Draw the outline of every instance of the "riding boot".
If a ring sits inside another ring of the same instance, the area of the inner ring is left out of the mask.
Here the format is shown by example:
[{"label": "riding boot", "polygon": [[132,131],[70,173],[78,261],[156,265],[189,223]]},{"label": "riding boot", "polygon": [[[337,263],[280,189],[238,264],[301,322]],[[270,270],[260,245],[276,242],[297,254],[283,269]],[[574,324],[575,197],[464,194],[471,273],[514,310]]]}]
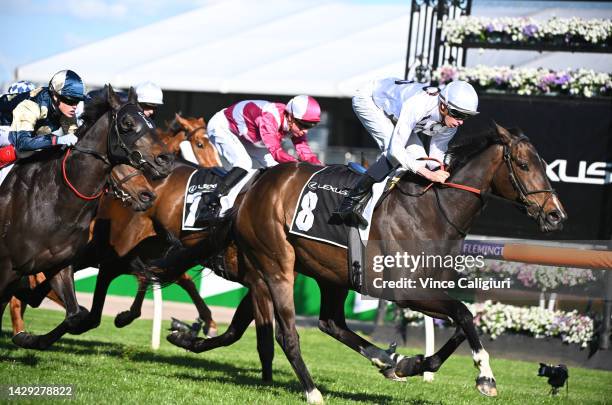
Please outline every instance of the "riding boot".
[{"label": "riding boot", "polygon": [[345,223],[351,226],[368,227],[368,221],[363,217],[362,212],[371,194],[372,187],[377,181],[366,173],[359,180],[347,196],[345,196],[339,208],[333,212],[333,216],[340,219]]},{"label": "riding boot", "polygon": [[0,168],[4,167],[15,162],[17,158],[16,155],[15,149],[13,145],[8,145],[6,146],[0,147]]},{"label": "riding boot", "polygon": [[209,221],[217,218],[221,210],[221,197],[226,195],[249,171],[239,167],[234,167],[224,175],[220,177],[220,181],[214,191],[202,195],[197,214],[197,221]]}]

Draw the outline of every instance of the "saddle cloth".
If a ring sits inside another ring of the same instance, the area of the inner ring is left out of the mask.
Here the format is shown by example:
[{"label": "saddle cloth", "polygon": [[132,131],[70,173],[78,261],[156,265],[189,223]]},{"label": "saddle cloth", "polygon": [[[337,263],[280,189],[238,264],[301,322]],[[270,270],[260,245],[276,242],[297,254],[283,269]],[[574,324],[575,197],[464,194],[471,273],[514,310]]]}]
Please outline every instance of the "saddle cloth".
[{"label": "saddle cloth", "polygon": [[[186,185],[185,195],[183,208],[182,227],[183,230],[197,231],[203,230],[207,225],[197,219],[196,214],[203,194],[214,192],[218,186],[219,176],[214,173],[208,168],[199,168],[191,174]],[[227,194],[220,199],[221,205],[221,210],[219,216],[222,217],[232,208],[237,197],[242,189],[258,171],[253,171],[244,176]]]},{"label": "saddle cloth", "polygon": [[[344,165],[332,165],[319,170],[311,176],[303,187],[299,196],[291,224],[290,233],[296,235],[342,247],[346,249],[348,245],[348,237],[349,227],[344,224],[332,223],[331,219],[332,213],[341,204],[342,200],[359,179],[361,175],[354,172]],[[364,210],[363,215],[370,223],[374,209],[384,190],[387,179],[375,184],[373,188],[373,193]],[[362,240],[368,240],[370,225],[364,229],[358,229]]]}]

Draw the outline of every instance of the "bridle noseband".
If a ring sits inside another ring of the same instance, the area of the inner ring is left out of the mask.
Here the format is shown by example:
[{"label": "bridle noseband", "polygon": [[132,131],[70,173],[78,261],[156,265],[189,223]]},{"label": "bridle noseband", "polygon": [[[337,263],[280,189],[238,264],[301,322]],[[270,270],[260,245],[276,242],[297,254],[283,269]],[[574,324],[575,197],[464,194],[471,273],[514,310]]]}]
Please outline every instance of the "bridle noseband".
[{"label": "bridle noseband", "polygon": [[[518,199],[523,205],[529,215],[533,215],[529,211],[529,207],[537,206],[538,208],[535,218],[539,220],[544,215],[544,208],[549,199],[553,196],[557,196],[556,192],[552,187],[543,189],[538,189],[530,191],[525,186],[518,178],[513,162],[517,161],[512,155],[512,149],[522,141],[529,141],[528,137],[521,135],[510,144],[511,145],[504,144],[503,159],[508,169],[510,182],[518,195]],[[529,200],[528,196],[541,193],[549,193],[541,205]],[[545,167],[541,158],[540,157],[539,162],[545,174]]]}]

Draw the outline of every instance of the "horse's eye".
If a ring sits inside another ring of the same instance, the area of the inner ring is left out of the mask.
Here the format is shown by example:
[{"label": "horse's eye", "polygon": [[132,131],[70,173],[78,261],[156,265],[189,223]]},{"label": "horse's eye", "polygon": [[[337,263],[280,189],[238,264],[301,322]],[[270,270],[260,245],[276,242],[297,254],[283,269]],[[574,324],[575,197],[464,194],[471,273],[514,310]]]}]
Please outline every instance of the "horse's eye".
[{"label": "horse's eye", "polygon": [[519,168],[522,170],[527,171],[529,170],[529,166],[527,162],[523,161],[519,161],[518,164]]},{"label": "horse's eye", "polygon": [[200,142],[199,142],[196,144],[198,148],[203,148],[203,144]]}]

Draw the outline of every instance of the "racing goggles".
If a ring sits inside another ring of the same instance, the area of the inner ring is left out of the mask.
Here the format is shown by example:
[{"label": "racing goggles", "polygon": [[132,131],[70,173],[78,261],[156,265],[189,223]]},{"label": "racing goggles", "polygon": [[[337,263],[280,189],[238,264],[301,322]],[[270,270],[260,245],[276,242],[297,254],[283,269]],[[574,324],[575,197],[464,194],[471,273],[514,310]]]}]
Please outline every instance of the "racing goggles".
[{"label": "racing goggles", "polygon": [[298,127],[303,130],[307,130],[312,128],[318,124],[318,122],[312,122],[304,121],[294,118],[293,120]]}]

